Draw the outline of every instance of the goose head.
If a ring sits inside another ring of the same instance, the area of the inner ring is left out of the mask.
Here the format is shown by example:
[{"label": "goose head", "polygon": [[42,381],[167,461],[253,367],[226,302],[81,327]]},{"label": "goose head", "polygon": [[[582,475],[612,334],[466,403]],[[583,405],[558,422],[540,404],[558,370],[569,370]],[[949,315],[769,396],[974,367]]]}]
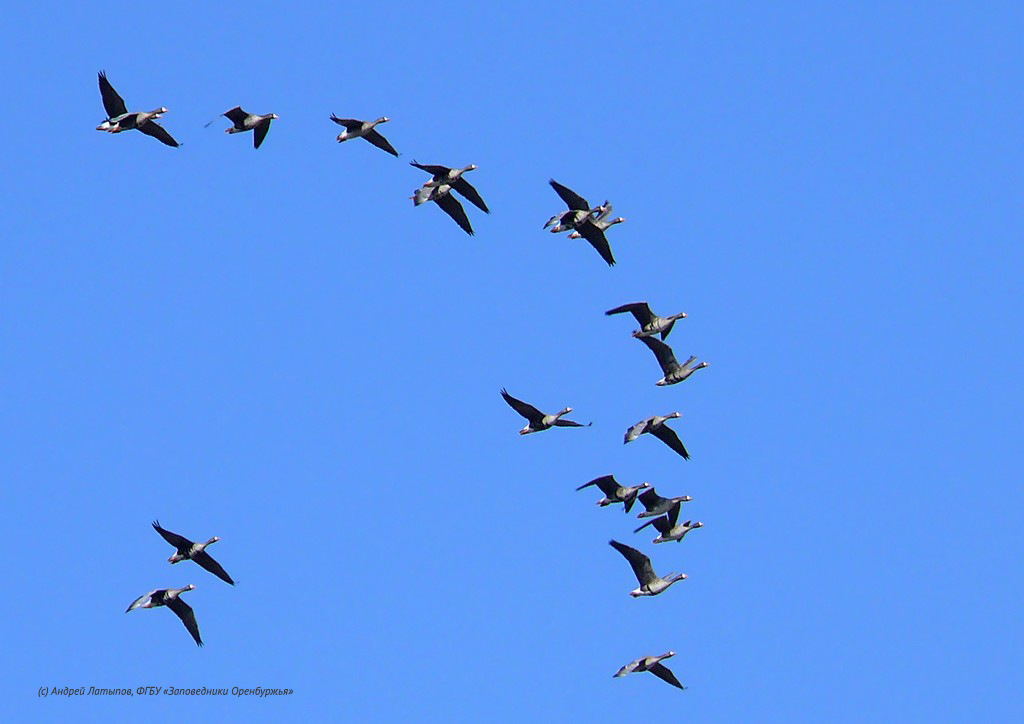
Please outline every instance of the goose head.
[{"label": "goose head", "polygon": [[648,482],[642,482],[641,484],[637,486],[637,490],[651,487],[651,484]]},{"label": "goose head", "polygon": [[475,170],[479,167],[476,165],[472,163],[460,170],[464,173],[470,171]]},{"label": "goose head", "polygon": [[695,366],[694,369],[701,369],[709,366],[709,362],[703,361],[702,362]]},{"label": "goose head", "polygon": [[692,522],[691,524],[688,520],[687,524],[690,529],[694,529],[699,528],[704,526],[704,524],[700,521]]},{"label": "goose head", "polygon": [[683,312],[680,313],[675,315],[672,315],[668,318],[671,320],[682,319],[687,317],[687,313]]},{"label": "goose head", "polygon": [[567,406],[567,407],[563,408],[558,414],[557,412],[557,417],[561,417],[570,413],[573,411],[573,408]]},{"label": "goose head", "polygon": [[680,500],[680,502],[690,502],[692,501],[692,497],[688,495],[684,495]]},{"label": "goose head", "polygon": [[377,119],[374,123],[374,125],[376,125],[390,121],[389,117],[384,116]]},{"label": "goose head", "polygon": [[671,413],[665,417],[666,421],[668,419],[680,418],[681,417],[681,413],[677,411]]}]

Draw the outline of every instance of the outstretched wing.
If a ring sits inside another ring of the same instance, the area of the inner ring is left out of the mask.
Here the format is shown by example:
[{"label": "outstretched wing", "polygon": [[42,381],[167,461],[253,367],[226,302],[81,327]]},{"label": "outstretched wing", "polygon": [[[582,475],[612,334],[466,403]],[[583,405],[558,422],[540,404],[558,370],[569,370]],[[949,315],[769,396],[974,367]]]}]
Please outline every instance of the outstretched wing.
[{"label": "outstretched wing", "polygon": [[394,156],[399,156],[399,154],[386,139],[386,138],[374,129],[372,129],[362,137],[373,145],[385,151]]},{"label": "outstretched wing", "polygon": [[617,673],[613,675],[613,678],[620,677],[624,676],[635,671],[642,661],[642,659],[638,659],[620,668],[620,669]]},{"label": "outstretched wing", "polygon": [[590,205],[585,199],[570,189],[560,184],[553,179],[549,179],[549,183],[556,192],[571,210],[590,211]]},{"label": "outstretched wing", "polygon": [[624,444],[628,443],[637,439],[646,429],[650,419],[645,419],[631,426],[627,431],[624,438]]},{"label": "outstretched wing", "polygon": [[107,114],[108,118],[113,118],[121,115],[127,113],[126,105],[122,98],[112,86],[108,80],[105,71],[99,71],[98,76],[99,88],[101,93],[103,105]]},{"label": "outstretched wing", "polygon": [[675,370],[680,368],[673,351],[669,345],[651,336],[647,336],[639,338],[655,355],[662,370],[665,375],[669,375]]},{"label": "outstretched wing", "polygon": [[474,235],[474,231],[462,205],[449,192],[439,195],[435,195],[433,199],[442,210],[447,214],[469,235]]},{"label": "outstretched wing", "polygon": [[611,266],[616,263],[609,245],[604,233],[600,228],[593,224],[590,219],[585,219],[584,222],[577,227],[577,232],[591,244],[598,252],[607,264]]},{"label": "outstretched wing", "polygon": [[651,488],[646,490],[638,496],[640,501],[648,512],[655,509],[666,501],[666,499],[659,495],[654,488]]},{"label": "outstretched wing", "polygon": [[222,580],[234,586],[234,582],[219,563],[214,559],[204,550],[191,557],[193,561]]},{"label": "outstretched wing", "polygon": [[203,646],[197,622],[192,608],[178,597],[174,597],[165,604],[180,618],[186,628],[194,639],[198,646]]},{"label": "outstretched wing", "polygon": [[242,127],[243,122],[247,118],[249,114],[243,110],[239,105],[222,114],[226,117],[237,127]]},{"label": "outstretched wing", "polygon": [[555,419],[554,426],[563,427],[578,427],[591,426],[593,422],[583,424],[562,418]]},{"label": "outstretched wing", "polygon": [[501,394],[506,403],[514,409],[519,414],[532,423],[539,422],[545,415],[532,405],[531,405],[511,396],[505,389],[501,389]]},{"label": "outstretched wing", "polygon": [[639,583],[643,585],[657,578],[654,572],[649,558],[638,550],[614,540],[610,540],[609,544],[623,555],[630,564]]},{"label": "outstretched wing", "polygon": [[272,119],[267,118],[260,122],[254,129],[254,148],[258,149],[264,140],[269,130]]},{"label": "outstretched wing", "polygon": [[352,119],[345,119],[337,117],[336,115],[332,113],[330,120],[345,127],[349,131],[357,130],[362,127],[363,121]]},{"label": "outstretched wing", "polygon": [[165,589],[157,589],[141,596],[134,601],[126,610],[126,613],[149,602],[156,594],[162,595]]},{"label": "outstretched wing", "polygon": [[166,145],[173,147],[178,147],[181,145],[161,126],[150,119],[137,128],[138,130],[147,135],[155,138]]},{"label": "outstretched wing", "polygon": [[689,454],[674,430],[671,429],[663,423],[649,432],[654,435],[685,459],[689,459]]},{"label": "outstretched wing", "polygon": [[[672,505],[667,513],[667,529],[669,530],[676,526],[681,507],[681,502],[677,502]],[[663,530],[662,532],[667,532],[667,530]]]},{"label": "outstretched wing", "polygon": [[659,678],[668,683],[681,689],[685,689],[670,670],[659,662],[647,668],[647,670]]},{"label": "outstretched wing", "polygon": [[157,532],[170,544],[180,551],[186,551],[191,548],[193,542],[185,537],[162,528],[157,520],[151,524]]},{"label": "outstretched wing", "polygon": [[446,176],[451,170],[450,168],[439,165],[423,165],[414,160],[409,164],[415,167],[430,173],[435,176]]},{"label": "outstretched wing", "polygon": [[628,312],[632,314],[642,327],[652,321],[653,315],[647,302],[633,303],[625,304],[605,312],[606,315],[610,315]]},{"label": "outstretched wing", "polygon": [[451,183],[453,189],[462,195],[475,206],[486,213],[489,213],[489,209],[475,188],[461,176]]},{"label": "outstretched wing", "polygon": [[575,490],[579,491],[586,487],[593,485],[598,487],[606,496],[610,498],[614,496],[618,489],[619,485],[616,481],[613,475],[606,475],[594,479],[582,485]]}]

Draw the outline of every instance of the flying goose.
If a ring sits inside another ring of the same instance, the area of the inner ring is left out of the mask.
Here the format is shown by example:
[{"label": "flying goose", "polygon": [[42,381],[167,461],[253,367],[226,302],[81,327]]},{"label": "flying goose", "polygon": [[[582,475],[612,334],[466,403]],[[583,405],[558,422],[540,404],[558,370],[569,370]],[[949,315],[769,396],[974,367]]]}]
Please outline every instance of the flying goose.
[{"label": "flying goose", "polygon": [[638,588],[630,592],[631,597],[652,596],[660,594],[676,582],[687,578],[686,574],[681,573],[677,574],[671,573],[664,578],[658,576],[654,571],[649,558],[638,550],[614,540],[610,540],[609,544],[624,556],[630,564],[637,579],[640,584]]},{"label": "flying goose", "polygon": [[515,398],[502,389],[501,394],[506,403],[518,413],[529,421],[528,425],[518,432],[523,435],[548,429],[553,426],[564,427],[578,427],[589,426],[593,423],[583,424],[559,418],[573,411],[571,407],[566,407],[556,414],[546,414],[529,404]]},{"label": "flying goose", "polygon": [[666,386],[676,384],[688,378],[695,371],[709,366],[708,362],[704,361],[691,366],[697,358],[691,355],[684,364],[679,364],[670,346],[652,336],[645,336],[639,338],[655,355],[664,375],[662,379],[656,382],[656,386]]},{"label": "flying goose", "polygon": [[124,101],[110,83],[104,71],[99,71],[98,76],[98,81],[104,107],[108,118],[95,129],[115,133],[134,129],[152,137],[171,147],[176,147],[180,145],[164,128],[154,121],[169,111],[164,106],[148,112],[128,112]]},{"label": "flying goose", "polygon": [[585,238],[601,256],[609,266],[615,265],[615,261],[604,231],[613,225],[627,220],[623,217],[617,217],[609,221],[604,220],[599,217],[610,211],[610,205],[607,210],[602,212],[597,218],[586,217],[578,224],[573,232],[569,234],[569,239]]},{"label": "flying goose", "polygon": [[213,559],[205,550],[206,547],[220,540],[216,535],[204,543],[196,543],[178,534],[166,530],[161,527],[157,520],[151,525],[166,541],[176,548],[176,552],[168,559],[169,563],[174,564],[184,560],[191,560],[229,584],[234,585],[234,582],[218,562]]},{"label": "flying goose", "polygon": [[568,211],[562,212],[551,217],[545,224],[543,228],[553,227],[549,230],[554,234],[564,231],[575,230],[580,223],[589,216],[601,213],[611,209],[611,204],[607,201],[602,205],[592,209],[587,201],[570,189],[560,184],[553,179],[549,179],[549,183],[560,197],[569,207]]},{"label": "flying goose", "polygon": [[640,330],[633,331],[632,336],[636,338],[646,337],[660,333],[662,340],[666,339],[677,319],[687,318],[687,314],[683,312],[667,317],[659,317],[652,312],[647,302],[638,302],[623,305],[605,312],[606,315],[618,314],[627,312],[631,313],[641,326]]},{"label": "flying goose", "polygon": [[674,506],[678,507],[679,503],[689,502],[693,499],[689,496],[683,496],[671,498],[665,498],[657,494],[656,489],[652,488],[639,495],[640,502],[645,506],[645,512],[638,514],[637,518],[642,518],[658,516],[668,512]]},{"label": "flying goose", "polygon": [[451,194],[452,186],[445,183],[440,185],[430,186],[424,186],[417,190],[411,198],[416,206],[433,201],[463,229],[468,235],[474,235],[474,231],[463,207],[459,201]]},{"label": "flying goose", "polygon": [[375,126],[389,121],[389,117],[381,117],[374,121],[364,121],[353,119],[344,119],[332,114],[330,119],[340,125],[344,126],[345,130],[337,136],[337,141],[340,143],[350,139],[362,137],[373,145],[396,157],[400,155],[384,137],[376,130]]},{"label": "flying goose", "polygon": [[638,659],[622,667],[612,678],[622,677],[630,673],[637,672],[649,672],[670,684],[680,689],[686,689],[669,669],[660,663],[663,659],[669,658],[675,655],[675,651],[669,651],[659,656],[649,656]]},{"label": "flying goose", "polygon": [[267,134],[272,120],[280,118],[274,113],[263,115],[251,114],[244,111],[239,105],[222,114],[233,123],[233,127],[225,129],[227,133],[232,134],[254,130],[253,140],[255,149],[259,148]]},{"label": "flying goose", "polygon": [[606,475],[594,479],[580,486],[576,489],[578,491],[590,486],[597,486],[606,496],[600,500],[596,504],[603,507],[617,503],[624,503],[624,513],[629,513],[635,501],[640,490],[650,487],[650,483],[644,482],[637,486],[622,486],[615,479],[613,475]]},{"label": "flying goose", "polygon": [[138,598],[126,609],[126,613],[138,608],[151,608],[166,606],[172,610],[181,620],[199,647],[203,645],[193,610],[189,605],[179,598],[180,594],[195,589],[194,585],[190,584],[180,589],[158,589],[150,592]]},{"label": "flying goose", "polygon": [[489,214],[489,209],[476,189],[467,181],[463,178],[463,174],[478,168],[474,163],[460,169],[451,168],[440,165],[420,164],[414,160],[410,165],[432,174],[433,178],[424,186],[434,186],[446,184],[482,211]]},{"label": "flying goose", "polygon": [[670,419],[681,417],[681,413],[673,412],[666,416],[652,416],[635,424],[628,429],[625,435],[624,444],[631,442],[644,433],[650,433],[662,441],[685,459],[689,459],[689,454],[675,432],[664,423]]},{"label": "flying goose", "polygon": [[652,524],[659,532],[659,536],[652,540],[655,544],[674,541],[680,541],[690,531],[704,526],[700,521],[693,522],[689,520],[677,525],[677,520],[680,510],[680,503],[677,502],[671,506],[666,516],[655,518],[644,523],[634,530],[635,533]]}]

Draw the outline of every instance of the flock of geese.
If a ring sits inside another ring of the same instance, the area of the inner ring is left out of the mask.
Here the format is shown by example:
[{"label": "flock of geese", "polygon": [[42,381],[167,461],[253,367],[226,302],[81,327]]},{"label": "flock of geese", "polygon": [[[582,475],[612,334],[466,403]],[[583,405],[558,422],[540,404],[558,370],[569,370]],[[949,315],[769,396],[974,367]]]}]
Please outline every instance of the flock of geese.
[{"label": "flock of geese", "polygon": [[[664,498],[647,482],[634,486],[622,486],[613,475],[604,475],[577,487],[578,491],[594,485],[605,495],[598,503],[599,507],[622,503],[628,515],[637,499],[645,508],[638,518],[652,518],[635,529],[635,533],[652,524],[659,533],[653,543],[680,542],[687,533],[704,525],[698,521],[679,522],[681,504],[691,500],[690,496]],[[611,218],[612,206],[608,200],[597,206],[552,178],[548,183],[568,208],[552,216],[542,227],[553,233],[569,232],[569,238],[584,238],[610,267],[616,263],[605,232],[626,219],[622,217]],[[479,192],[463,176],[478,167],[473,164],[460,168],[420,163],[414,160],[411,165],[432,177],[411,195],[415,207],[432,201],[471,236],[475,232],[457,194],[484,213],[491,213]],[[687,317],[684,312],[664,317],[654,314],[646,302],[635,302],[607,310],[606,315],[631,314],[641,327],[631,333],[652,351],[664,375],[655,385],[664,386],[678,384],[709,364],[691,356],[681,365],[665,341],[677,320]],[[131,113],[102,70],[97,76],[106,118],[96,129],[114,134],[135,129],[173,148],[182,145],[157,122],[169,111],[165,107]],[[629,595],[635,597],[659,595],[686,576],[683,572],[657,576],[647,554],[613,539],[608,543],[628,561],[639,584]],[[152,523],[155,530],[177,551],[168,560],[172,565],[189,559],[230,585],[235,582],[205,549],[221,539],[215,536],[201,544]],[[196,587],[190,584],[182,588],[156,589],[137,598],[127,609],[167,607],[178,616],[198,646],[203,644],[194,611],[180,596]],[[556,427],[586,427],[591,425],[564,419],[573,409],[567,406],[555,414],[545,413],[501,389],[502,399],[528,422],[519,432],[522,436]],[[627,428],[623,443],[631,443],[645,433],[654,436],[683,458],[689,460],[689,452],[667,422],[681,416],[678,411],[663,415],[653,415]],[[391,119],[385,116],[372,121],[342,118],[332,114],[329,119],[345,129],[335,138],[339,143],[359,137],[396,158],[399,153],[376,128]],[[277,114],[249,114],[238,105],[222,114],[233,124],[225,131],[230,134],[253,131],[253,146],[260,149]],[[646,671],[681,689],[685,688],[661,661],[675,655],[672,650],[658,656],[644,656],[622,667],[614,676]]]},{"label": "flock of geese", "polygon": [[[596,504],[602,507],[621,503],[628,515],[637,499],[646,509],[637,518],[652,518],[635,529],[634,534],[653,524],[659,534],[652,543],[681,542],[688,533],[703,526],[702,522],[689,520],[679,523],[681,505],[693,499],[687,495],[668,498],[661,496],[647,481],[634,486],[622,485],[611,475],[603,475],[579,486],[576,491],[595,486],[605,495]],[[607,311],[606,316],[630,312],[641,326],[631,334],[653,351],[665,376],[655,384],[661,386],[676,384],[688,378],[697,370],[708,366],[707,362],[693,364],[696,358],[692,356],[682,366],[678,363],[671,348],[664,342],[677,320],[687,317],[684,312],[663,318],[655,315],[645,301],[623,305]],[[649,557],[639,550],[611,538],[609,545],[621,554],[629,564],[639,584],[630,594],[634,598],[661,594],[674,584],[687,578],[686,573],[670,573],[662,577],[656,573]],[[580,427],[591,426],[563,418],[573,410],[568,406],[556,413],[544,413],[532,405],[513,397],[503,388],[500,393],[506,403],[529,423],[518,432],[523,435],[542,431],[554,427]],[[653,415],[627,428],[623,444],[628,444],[647,432],[656,437],[684,459],[689,459],[689,454],[676,432],[667,426],[666,421],[681,417],[679,411],[665,415]],[[658,656],[641,657],[622,667],[613,677],[622,677],[629,673],[647,671],[680,689],[685,689],[673,672],[660,662],[675,655],[672,650]],[[564,212],[551,218],[546,226],[581,228],[611,205],[606,201],[604,205],[588,212]],[[557,190],[563,187],[552,181]]]},{"label": "flock of geese", "polygon": [[[485,213],[491,213],[479,192],[464,178],[464,174],[478,168],[473,164],[460,168],[418,163],[414,160],[411,165],[430,174],[432,178],[414,192],[411,198],[415,207],[432,201],[449,216],[469,235],[474,235],[474,230],[463,206],[453,194],[458,194]],[[585,199],[552,179],[550,184],[570,209],[553,217],[544,227],[554,233],[570,231],[569,238],[583,238],[594,247],[608,265],[615,265],[615,260],[604,232],[613,225],[626,221],[621,217],[609,219],[613,208],[608,202],[592,209]],[[137,130],[172,147],[180,147],[180,143],[156,121],[169,111],[165,106],[154,110],[129,112],[124,100],[112,86],[105,73],[98,73],[99,90],[107,117],[96,129],[114,134],[126,131]],[[391,120],[385,116],[372,121],[342,118],[332,114],[329,119],[345,129],[335,138],[339,142],[360,138],[394,156],[400,155],[376,127]],[[259,149],[268,134],[272,121],[280,118],[277,114],[251,114],[237,106],[221,114],[234,124],[225,130],[230,134],[252,131],[254,148]]]}]

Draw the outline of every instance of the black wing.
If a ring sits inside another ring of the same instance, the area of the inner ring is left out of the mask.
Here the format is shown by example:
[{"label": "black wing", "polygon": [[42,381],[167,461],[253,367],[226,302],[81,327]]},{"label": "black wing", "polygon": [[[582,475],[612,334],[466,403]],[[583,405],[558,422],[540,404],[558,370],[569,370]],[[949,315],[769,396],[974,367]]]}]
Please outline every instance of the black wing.
[{"label": "black wing", "polygon": [[241,128],[244,121],[248,116],[249,114],[243,110],[239,105],[222,114],[226,117],[237,127]]},{"label": "black wing", "polygon": [[386,139],[386,138],[374,129],[372,129],[362,137],[373,145],[397,157],[399,154]]},{"label": "black wing", "polygon": [[611,498],[616,493],[619,486],[613,475],[606,475],[594,479],[582,485],[575,490],[579,491],[586,487],[593,485],[598,487],[607,497]]},{"label": "black wing", "polygon": [[649,558],[638,550],[614,540],[610,540],[609,544],[623,555],[630,564],[639,583],[643,585],[657,577],[654,572]]},{"label": "black wing", "polygon": [[234,586],[234,582],[218,562],[214,559],[204,550],[192,557],[193,561],[222,580]]},{"label": "black wing", "polygon": [[605,312],[606,315],[610,315],[628,312],[632,314],[639,323],[643,326],[647,324],[652,320],[654,316],[647,302],[632,303],[625,304]]},{"label": "black wing", "polygon": [[638,496],[640,501],[648,512],[655,509],[666,501],[666,499],[659,495],[654,488],[651,488],[646,490]]},{"label": "black wing", "polygon": [[466,214],[464,209],[457,199],[452,196],[450,192],[439,195],[435,195],[433,199],[442,210],[447,214],[469,235],[474,235],[474,231]]},{"label": "black wing", "polygon": [[179,147],[180,145],[162,126],[151,120],[150,120],[138,127],[138,130],[147,135],[155,138],[166,145],[173,147]]},{"label": "black wing", "polygon": [[670,670],[659,662],[647,668],[647,670],[659,678],[681,689],[685,689]]},{"label": "black wing", "polygon": [[339,118],[334,114],[329,118],[336,123],[343,126],[348,130],[352,131],[361,128],[364,122],[356,119],[345,119]]},{"label": "black wing", "polygon": [[267,135],[272,120],[268,118],[260,122],[254,129],[254,148],[258,149]]},{"label": "black wing", "polygon": [[486,213],[489,213],[489,209],[475,188],[461,176],[451,183],[453,189],[462,195],[475,206]]},{"label": "black wing", "polygon": [[679,365],[671,347],[659,340],[649,336],[647,337],[641,337],[640,341],[644,343],[654,353],[661,368],[664,374],[668,375],[679,368]]},{"label": "black wing", "polygon": [[438,165],[424,165],[420,164],[414,160],[409,164],[415,167],[428,172],[435,176],[446,176],[453,169]]},{"label": "black wing", "polygon": [[598,227],[588,218],[583,221],[577,228],[578,233],[590,243],[598,252],[607,264],[611,266],[616,263],[608,242],[603,231]]},{"label": "black wing", "polygon": [[570,189],[560,184],[553,179],[549,179],[549,183],[556,192],[571,210],[590,211],[590,205],[585,199]]},{"label": "black wing", "polygon": [[99,88],[101,93],[103,105],[109,119],[127,113],[126,105],[122,98],[111,85],[106,76],[105,71],[99,71],[98,76]]},{"label": "black wing", "polygon": [[166,604],[181,620],[199,647],[204,645],[203,644],[193,610],[189,605],[180,599],[180,597],[175,597]]},{"label": "black wing", "polygon": [[508,394],[506,390],[502,388],[501,394],[506,403],[514,409],[519,414],[532,423],[540,422],[543,418],[544,414],[531,405],[515,398]]},{"label": "black wing", "polygon": [[187,551],[194,545],[192,541],[178,534],[166,530],[161,527],[158,521],[154,521],[152,525],[157,532],[170,544],[175,547],[178,551]]},{"label": "black wing", "polygon": [[561,418],[554,421],[554,426],[567,427],[576,427],[591,426],[593,422],[584,424]]},{"label": "black wing", "polygon": [[689,454],[681,441],[675,431],[670,429],[667,425],[663,424],[649,431],[652,434],[662,441],[685,459],[689,459]]},{"label": "black wing", "polygon": [[[681,502],[677,502],[672,505],[667,513],[667,529],[670,530],[671,528],[676,526],[681,507]],[[662,530],[663,534],[668,530]],[[660,526],[658,530],[661,530]]]}]

